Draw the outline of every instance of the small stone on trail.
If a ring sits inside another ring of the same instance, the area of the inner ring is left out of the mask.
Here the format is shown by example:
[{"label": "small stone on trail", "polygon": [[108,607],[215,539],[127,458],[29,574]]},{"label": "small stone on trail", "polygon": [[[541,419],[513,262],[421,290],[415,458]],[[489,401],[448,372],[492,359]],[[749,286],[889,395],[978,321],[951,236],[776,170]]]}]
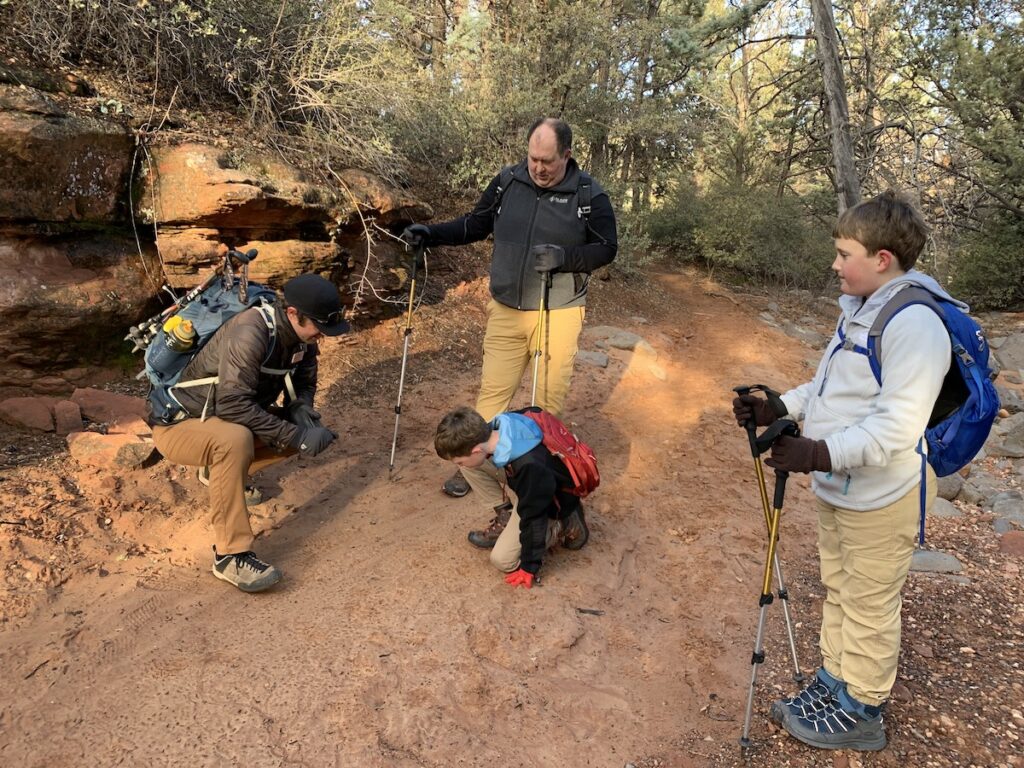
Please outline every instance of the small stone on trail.
[{"label": "small stone on trail", "polygon": [[582,350],[577,353],[576,360],[583,363],[597,367],[603,368],[607,368],[609,361],[608,355],[602,352]]},{"label": "small stone on trail", "polygon": [[949,501],[944,498],[936,498],[930,511],[932,516],[938,518],[949,518],[962,517],[963,513]]},{"label": "small stone on trail", "polygon": [[1010,531],[1001,535],[999,543],[999,550],[1005,554],[1016,557],[1024,557],[1024,531]]},{"label": "small stone on trail", "polygon": [[917,550],[913,553],[910,571],[919,572],[946,573],[959,573],[964,568],[957,558],[947,553],[935,551]]}]

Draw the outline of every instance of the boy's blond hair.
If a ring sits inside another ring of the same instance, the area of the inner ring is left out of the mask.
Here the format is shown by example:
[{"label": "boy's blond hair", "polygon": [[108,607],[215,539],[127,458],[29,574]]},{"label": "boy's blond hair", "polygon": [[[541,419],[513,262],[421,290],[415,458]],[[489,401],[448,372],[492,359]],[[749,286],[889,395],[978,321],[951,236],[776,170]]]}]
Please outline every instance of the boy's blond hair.
[{"label": "boy's blond hair", "polygon": [[435,450],[440,458],[448,460],[469,456],[477,445],[487,442],[491,435],[491,427],[473,408],[462,406],[451,411],[442,419],[437,428],[434,442]]},{"label": "boy's blond hair", "polygon": [[928,228],[920,214],[911,203],[893,191],[889,190],[844,211],[837,220],[832,233],[834,238],[854,239],[865,247],[870,255],[884,249],[893,253],[903,271],[912,270],[927,241]]}]

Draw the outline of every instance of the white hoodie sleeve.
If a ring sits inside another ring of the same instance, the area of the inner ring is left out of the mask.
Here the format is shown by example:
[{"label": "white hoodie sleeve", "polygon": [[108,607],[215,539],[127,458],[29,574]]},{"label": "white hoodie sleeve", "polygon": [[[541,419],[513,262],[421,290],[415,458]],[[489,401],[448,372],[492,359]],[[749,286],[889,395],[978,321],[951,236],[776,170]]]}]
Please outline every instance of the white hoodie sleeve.
[{"label": "white hoodie sleeve", "polygon": [[881,345],[882,386],[870,413],[853,425],[831,434],[826,438],[833,471],[866,466],[885,466],[894,452],[912,449],[924,432],[943,380],[950,366],[951,346],[949,336],[942,322],[929,307],[916,305],[902,310],[889,323],[884,332]]}]

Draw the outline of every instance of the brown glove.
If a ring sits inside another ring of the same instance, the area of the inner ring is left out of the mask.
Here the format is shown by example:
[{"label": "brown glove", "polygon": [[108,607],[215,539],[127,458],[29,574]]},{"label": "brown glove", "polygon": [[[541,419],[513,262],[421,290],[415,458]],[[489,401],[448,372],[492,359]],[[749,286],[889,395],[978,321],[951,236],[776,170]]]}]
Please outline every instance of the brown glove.
[{"label": "brown glove", "polygon": [[755,419],[756,426],[767,426],[776,421],[779,416],[767,400],[752,394],[746,394],[736,397],[732,402],[734,415],[740,427],[745,427],[750,420]]},{"label": "brown glove", "polygon": [[794,437],[786,435],[781,435],[772,446],[770,458],[765,463],[772,468],[790,472],[807,473],[812,471],[829,472],[832,468],[831,461],[826,442],[803,437]]}]

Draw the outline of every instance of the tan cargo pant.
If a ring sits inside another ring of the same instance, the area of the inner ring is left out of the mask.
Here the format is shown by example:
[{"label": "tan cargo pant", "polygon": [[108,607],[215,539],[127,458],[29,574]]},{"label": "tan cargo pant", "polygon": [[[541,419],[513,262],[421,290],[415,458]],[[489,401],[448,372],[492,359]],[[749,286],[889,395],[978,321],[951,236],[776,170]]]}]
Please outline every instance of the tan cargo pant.
[{"label": "tan cargo pant", "polygon": [[[522,549],[520,539],[520,519],[517,512],[513,509],[508,523],[500,535],[490,553],[490,562],[501,571],[511,573],[519,568]],[[546,549],[551,549],[560,541],[562,526],[561,521],[549,519],[546,540]]]},{"label": "tan cargo pant", "polygon": [[248,428],[210,416],[206,421],[192,418],[167,426],[157,426],[153,428],[154,443],[163,456],[174,463],[199,467],[208,465],[210,469],[209,493],[211,520],[217,552],[221,554],[235,554],[251,550],[254,538],[245,501],[245,484],[247,476],[282,460],[296,452],[290,449],[283,453],[276,452],[258,440]]},{"label": "tan cargo pant", "polygon": [[[920,517],[920,489],[916,485],[908,494],[886,507],[864,512],[841,509],[817,499],[821,579],[826,591],[820,637],[820,645],[825,671],[847,683],[847,690],[858,702],[876,706],[887,700],[895,682],[901,641],[901,590],[908,574]],[[933,471],[928,466],[926,507],[930,509],[936,494],[937,482]]]},{"label": "tan cargo pant", "polygon": [[[476,409],[485,420],[490,421],[498,414],[507,411],[527,369],[531,371],[530,385],[532,389],[532,368],[541,312],[515,310],[492,299],[487,306],[487,322],[483,347],[484,354],[481,384]],[[549,311],[538,376],[536,405],[558,416],[562,413],[569,388],[585,314],[584,306]],[[505,476],[488,463],[479,468],[461,470],[474,493],[474,497],[488,513],[503,502],[502,482]]]}]

